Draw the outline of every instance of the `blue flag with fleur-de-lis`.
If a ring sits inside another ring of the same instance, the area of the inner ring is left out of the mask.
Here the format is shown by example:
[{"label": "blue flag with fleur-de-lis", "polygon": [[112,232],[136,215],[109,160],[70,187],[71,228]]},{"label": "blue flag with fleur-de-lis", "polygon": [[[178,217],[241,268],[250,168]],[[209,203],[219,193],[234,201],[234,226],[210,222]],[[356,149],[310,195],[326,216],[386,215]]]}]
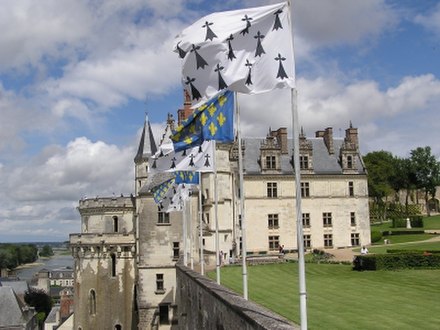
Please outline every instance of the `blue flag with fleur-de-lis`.
[{"label": "blue flag with fleur-de-lis", "polygon": [[200,144],[207,140],[213,140],[223,142],[230,142],[234,141],[234,93],[230,91],[226,91],[217,95],[201,106],[195,109],[191,115],[172,132],[171,141],[172,139],[175,151],[183,150]]},{"label": "blue flag with fleur-de-lis", "polygon": [[175,183],[178,184],[199,184],[199,174],[198,172],[188,171],[176,171],[175,173],[174,171],[175,177]]}]

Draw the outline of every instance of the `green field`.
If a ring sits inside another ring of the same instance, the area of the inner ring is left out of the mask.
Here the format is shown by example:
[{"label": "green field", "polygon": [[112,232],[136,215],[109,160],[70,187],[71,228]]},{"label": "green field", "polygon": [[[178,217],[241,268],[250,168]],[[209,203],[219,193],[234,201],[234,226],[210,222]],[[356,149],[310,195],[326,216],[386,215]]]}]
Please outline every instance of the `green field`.
[{"label": "green field", "polygon": [[[352,271],[350,265],[328,264],[306,264],[306,274],[308,321],[309,329],[439,329],[440,323],[440,270],[367,271],[363,272]],[[253,266],[248,267],[248,273],[249,299],[258,303],[299,324],[298,272],[296,263]],[[242,292],[242,284],[241,267],[232,266],[221,268],[221,283],[237,292]],[[215,273],[209,273],[210,278],[215,278]]]}]

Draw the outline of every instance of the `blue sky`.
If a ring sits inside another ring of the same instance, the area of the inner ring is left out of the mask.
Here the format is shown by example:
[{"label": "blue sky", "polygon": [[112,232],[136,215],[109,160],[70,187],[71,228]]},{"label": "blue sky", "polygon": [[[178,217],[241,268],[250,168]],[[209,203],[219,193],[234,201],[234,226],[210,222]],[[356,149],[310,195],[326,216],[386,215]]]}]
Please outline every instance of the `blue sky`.
[{"label": "blue sky", "polygon": [[[77,201],[84,196],[107,196],[133,193],[133,162],[146,110],[158,136],[168,113],[174,113],[182,105],[183,95],[180,83],[180,61],[172,50],[174,36],[201,16],[214,12],[268,4],[276,1],[132,0],[128,1],[110,0],[5,0],[0,13],[0,158],[0,242],[25,241],[68,240],[68,234],[80,232]],[[316,130],[332,127],[336,137],[342,136],[350,121],[359,129],[361,152],[385,150],[406,158],[410,151],[420,146],[431,146],[434,154],[440,159],[440,5],[439,1],[333,0],[295,0],[293,15],[294,37],[300,124],[311,138]],[[290,127],[289,92],[282,90],[256,96],[239,97],[242,111],[241,128],[243,136],[264,136],[269,128]]]}]

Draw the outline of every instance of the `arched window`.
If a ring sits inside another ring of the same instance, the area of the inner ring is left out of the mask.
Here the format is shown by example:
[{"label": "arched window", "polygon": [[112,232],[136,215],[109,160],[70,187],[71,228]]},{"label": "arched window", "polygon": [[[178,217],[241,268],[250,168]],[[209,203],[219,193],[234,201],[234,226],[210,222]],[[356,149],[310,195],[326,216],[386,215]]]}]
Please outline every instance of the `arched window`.
[{"label": "arched window", "polygon": [[111,276],[114,277],[116,276],[116,255],[112,253],[111,256]]},{"label": "arched window", "polygon": [[93,288],[89,293],[89,314],[91,315],[95,315],[96,313],[96,294]]},{"label": "arched window", "polygon": [[117,216],[113,216],[113,230],[114,232],[118,232],[118,218]]},{"label": "arched window", "polygon": [[114,329],[117,330],[122,330],[122,326],[120,324],[116,324]]}]

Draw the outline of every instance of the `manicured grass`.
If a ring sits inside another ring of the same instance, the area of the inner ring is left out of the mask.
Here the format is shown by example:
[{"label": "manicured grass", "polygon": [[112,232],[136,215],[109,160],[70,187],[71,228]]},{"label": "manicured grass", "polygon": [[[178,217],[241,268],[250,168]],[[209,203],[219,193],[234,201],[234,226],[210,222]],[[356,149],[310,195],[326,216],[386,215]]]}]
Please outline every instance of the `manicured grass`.
[{"label": "manicured grass", "polygon": [[[393,244],[389,245],[385,245],[378,247],[369,247],[369,252],[371,253],[382,254],[387,253],[388,248],[389,249],[410,250],[427,251],[436,250],[440,250],[440,241],[435,241],[437,242],[424,242],[408,244],[394,245]],[[357,252],[359,251],[353,250]]]},{"label": "manicured grass", "polygon": [[437,216],[426,217],[425,216],[423,220],[424,222],[424,229],[439,229],[440,231],[440,215],[435,215]]},{"label": "manicured grass", "polygon": [[[440,322],[440,305],[439,301],[440,293],[440,270],[367,271],[363,272],[352,271],[350,265],[320,264],[306,264],[306,281],[308,297],[307,302],[309,329],[438,329]],[[249,299],[258,303],[299,324],[298,268],[296,263],[285,263],[283,264],[252,266],[248,267],[248,277]],[[237,292],[242,292],[242,282],[241,267],[235,266],[221,268],[221,283]],[[211,278],[215,278],[215,272],[208,274]]]}]

